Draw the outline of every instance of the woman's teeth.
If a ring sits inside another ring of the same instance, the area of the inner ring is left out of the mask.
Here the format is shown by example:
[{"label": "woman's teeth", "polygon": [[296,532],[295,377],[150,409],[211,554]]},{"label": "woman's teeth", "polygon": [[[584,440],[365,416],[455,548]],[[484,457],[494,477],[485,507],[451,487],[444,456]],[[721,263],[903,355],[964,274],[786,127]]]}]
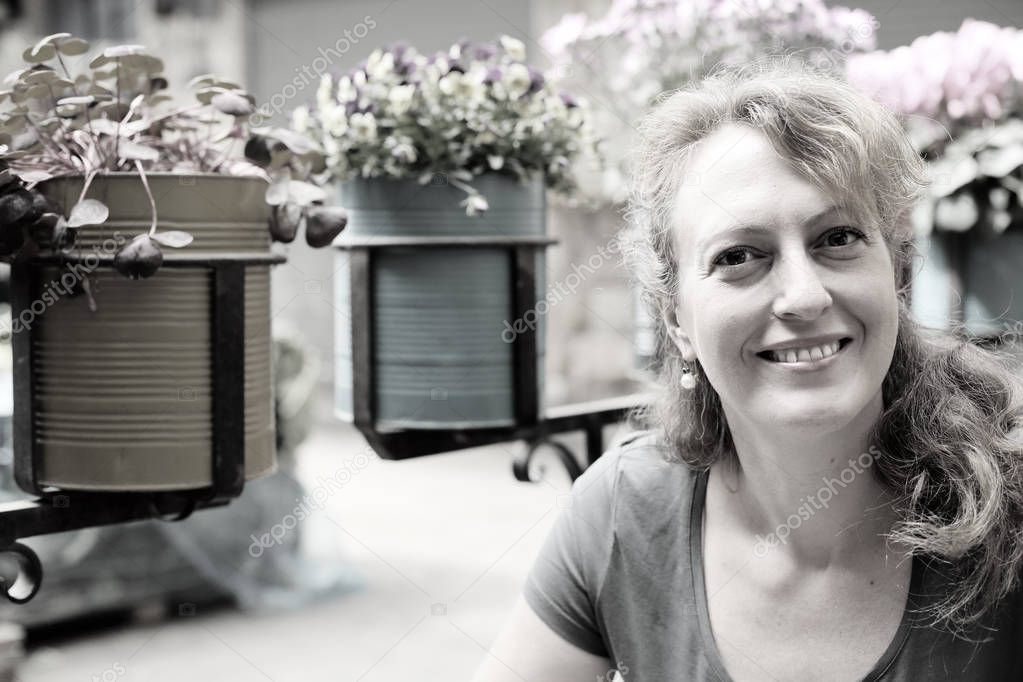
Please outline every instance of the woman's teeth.
[{"label": "woman's teeth", "polygon": [[837,353],[841,346],[839,340],[828,344],[824,344],[807,348],[793,349],[781,349],[768,352],[770,359],[776,362],[788,363],[816,361],[830,356]]}]

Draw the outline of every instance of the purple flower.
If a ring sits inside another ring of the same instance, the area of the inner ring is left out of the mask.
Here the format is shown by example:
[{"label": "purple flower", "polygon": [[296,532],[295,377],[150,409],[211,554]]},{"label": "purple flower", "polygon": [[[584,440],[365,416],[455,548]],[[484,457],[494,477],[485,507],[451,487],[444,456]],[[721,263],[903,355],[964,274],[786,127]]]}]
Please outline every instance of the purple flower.
[{"label": "purple flower", "polygon": [[395,43],[391,46],[390,50],[394,56],[396,63],[401,60],[405,53],[409,47],[408,42],[400,41]]},{"label": "purple flower", "polygon": [[502,78],[502,73],[501,69],[495,67],[488,70],[484,78],[484,83],[491,84],[496,82],[500,82]]},{"label": "purple flower", "polygon": [[466,69],[463,64],[457,61],[452,60],[450,64],[448,73],[454,72],[465,73]]},{"label": "purple flower", "polygon": [[567,92],[560,92],[559,95],[562,101],[567,108],[574,108],[578,107],[578,102],[574,96]]},{"label": "purple flower", "polygon": [[543,74],[534,68],[532,67],[528,67],[530,78],[530,86],[527,92],[529,94],[537,92],[543,88],[545,81]]},{"label": "purple flower", "polygon": [[475,47],[473,51],[473,55],[475,59],[484,61],[492,59],[497,54],[496,46],[491,43],[483,43]]}]

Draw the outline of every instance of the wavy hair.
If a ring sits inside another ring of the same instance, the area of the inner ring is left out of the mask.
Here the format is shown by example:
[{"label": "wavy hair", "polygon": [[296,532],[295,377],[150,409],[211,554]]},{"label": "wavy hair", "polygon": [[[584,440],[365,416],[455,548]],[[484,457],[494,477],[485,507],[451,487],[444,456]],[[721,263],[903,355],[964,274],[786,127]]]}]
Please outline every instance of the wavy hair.
[{"label": "wavy hair", "polygon": [[1023,558],[1023,464],[1017,429],[1023,409],[1023,390],[1011,354],[980,344],[960,327],[947,332],[925,328],[914,320],[908,308],[909,284],[914,260],[912,210],[928,183],[924,164],[895,115],[841,79],[788,56],[719,69],[687,87],[663,94],[639,124],[639,142],[632,159],[632,181],[621,242],[624,259],[656,324],[656,368],[660,393],[651,404],[631,415],[634,422],[660,431],[672,459],[704,471],[719,459],[737,457],[718,394],[696,361],[692,368],[698,379],[695,390],[680,388],[683,361],[663,322],[663,313],[672,308],[680,287],[671,218],[683,168],[694,146],[724,123],[746,124],[764,132],[777,152],[803,177],[845,205],[857,220],[879,227],[893,258],[899,304],[899,327],[892,363],[882,385],[884,409],[870,437],[880,453],[871,470],[900,500],[900,517],[889,536],[949,573],[943,598],[925,610],[933,626],[946,626],[962,636],[1015,587]]}]

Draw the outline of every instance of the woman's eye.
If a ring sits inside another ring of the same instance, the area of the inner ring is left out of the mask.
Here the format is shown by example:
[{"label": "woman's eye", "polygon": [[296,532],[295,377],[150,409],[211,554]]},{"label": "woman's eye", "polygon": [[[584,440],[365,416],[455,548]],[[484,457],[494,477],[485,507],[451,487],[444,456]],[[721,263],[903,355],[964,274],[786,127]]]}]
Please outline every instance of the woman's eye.
[{"label": "woman's eye", "polygon": [[822,242],[824,246],[831,247],[839,247],[846,246],[853,243],[852,237],[865,241],[867,241],[865,234],[861,231],[853,227],[842,226],[829,231],[824,236]]},{"label": "woman's eye", "polygon": [[733,266],[737,266],[745,264],[751,261],[755,255],[752,249],[748,247],[734,247],[723,252],[715,258],[714,265]]}]

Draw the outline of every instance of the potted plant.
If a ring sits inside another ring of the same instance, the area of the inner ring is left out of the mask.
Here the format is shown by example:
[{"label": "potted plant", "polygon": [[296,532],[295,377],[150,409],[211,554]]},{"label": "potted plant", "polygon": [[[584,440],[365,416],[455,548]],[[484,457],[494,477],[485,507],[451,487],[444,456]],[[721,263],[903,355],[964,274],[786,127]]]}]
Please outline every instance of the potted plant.
[{"label": "potted plant", "polygon": [[911,45],[858,56],[848,62],[848,79],[901,115],[914,143],[927,163],[930,183],[914,217],[919,251],[926,257],[914,277],[912,301],[914,312],[927,324],[946,328],[951,321],[963,322],[968,332],[984,336],[996,335],[1023,318],[1023,289],[1018,286],[1018,265],[1023,259],[1023,58],[1023,31],[967,19],[956,33],[940,32],[917,38]]},{"label": "potted plant", "polygon": [[[585,148],[595,148],[584,102],[556,89],[542,73],[526,65],[524,44],[506,35],[493,43],[460,42],[429,57],[404,44],[375,50],[363,64],[337,79],[324,76],[312,110],[302,107],[292,112],[294,130],[314,135],[324,147],[329,175],[339,183],[341,201],[350,212],[350,225],[338,245],[366,240],[399,239],[492,238],[497,241],[546,235],[545,187],[567,196],[576,188],[571,161]],[[511,341],[503,331],[516,319],[510,313],[513,282],[507,250],[499,244],[486,248],[426,248],[422,242],[381,252],[376,258],[372,283],[379,424],[386,427],[459,428],[508,425],[514,422],[512,399],[513,367]],[[347,314],[341,315],[337,327],[337,413],[351,420],[353,372],[351,329]],[[336,301],[345,312],[351,299],[347,253],[339,252],[337,262]],[[537,255],[537,291],[543,291],[544,263],[542,249]],[[543,326],[541,318],[537,331],[542,378]]]},{"label": "potted plant", "polygon": [[[343,208],[324,206],[325,193],[302,179],[323,167],[323,157],[314,143],[286,129],[251,129],[245,119],[254,109],[252,96],[235,84],[205,75],[189,83],[197,100],[179,107],[167,93],[162,61],[138,45],[113,46],[96,55],[79,74],[69,68],[90,46],[67,33],[48,36],[24,52],[27,67],[8,75],[0,100],[0,257],[12,265],[16,461],[32,463],[32,471],[16,471],[21,486],[34,492],[43,486],[85,490],[180,490],[210,487],[220,413],[243,407],[245,478],[271,472],[275,459],[271,380],[270,265],[282,258],[271,253],[271,240],[291,241],[304,222],[307,243],[322,247],[344,228]],[[217,352],[224,329],[244,336],[236,373],[227,372]],[[215,405],[216,387],[228,382],[243,406]]]}]

